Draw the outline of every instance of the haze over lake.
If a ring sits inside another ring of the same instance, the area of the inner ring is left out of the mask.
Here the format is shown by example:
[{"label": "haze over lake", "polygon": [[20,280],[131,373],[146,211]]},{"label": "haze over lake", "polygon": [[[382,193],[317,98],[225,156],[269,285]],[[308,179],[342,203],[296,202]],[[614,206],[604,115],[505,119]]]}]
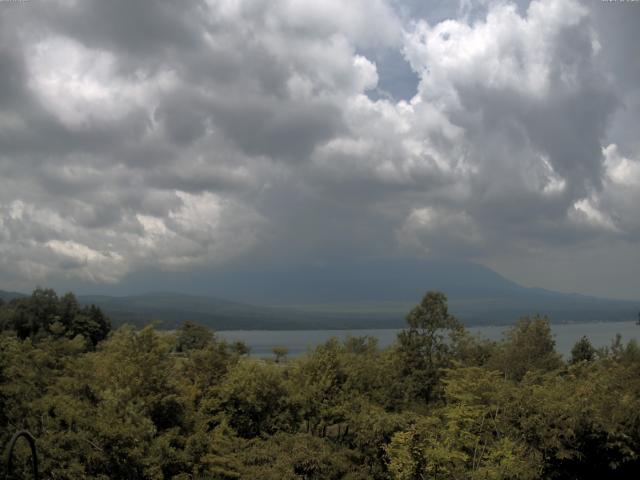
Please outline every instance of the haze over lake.
[{"label": "haze over lake", "polygon": [[[334,337],[343,340],[350,336],[371,336],[377,338],[381,349],[390,345],[395,341],[400,329],[360,329],[358,330],[286,330],[280,331],[250,330],[222,331],[215,333],[218,337],[231,341],[243,341],[250,347],[252,356],[259,357],[268,357],[273,355],[272,350],[274,346],[286,346],[289,350],[289,357],[298,356]],[[620,334],[624,343],[632,339],[640,340],[640,327],[633,322],[610,322],[606,323],[586,323],[551,325],[556,341],[556,350],[564,356],[568,356],[575,342],[585,334],[596,348],[610,345],[616,334]],[[501,339],[503,333],[509,326],[484,326],[482,327],[469,327],[469,331],[493,340]]]}]

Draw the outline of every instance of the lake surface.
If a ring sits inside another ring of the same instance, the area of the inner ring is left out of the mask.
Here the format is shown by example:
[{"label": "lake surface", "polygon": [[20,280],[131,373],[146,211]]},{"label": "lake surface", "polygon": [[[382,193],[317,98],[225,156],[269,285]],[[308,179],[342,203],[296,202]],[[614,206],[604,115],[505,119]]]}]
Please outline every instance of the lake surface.
[{"label": "lake surface", "polygon": [[[332,338],[344,339],[350,336],[371,336],[377,338],[381,348],[387,347],[395,341],[399,329],[360,329],[356,330],[295,330],[273,331],[250,330],[246,331],[217,331],[216,336],[231,341],[243,341],[251,348],[251,356],[258,357],[268,357],[273,355],[272,348],[276,346],[284,346],[288,348],[290,357],[301,355]],[[640,340],[640,327],[633,322],[612,322],[607,323],[561,324],[551,326],[556,342],[556,350],[563,355],[568,356],[572,347],[583,335],[587,336],[595,347],[609,346],[616,334],[621,334],[624,344],[632,339]],[[467,328],[473,333],[478,333],[489,339],[497,340],[501,339],[503,333],[509,326],[484,326]]]}]

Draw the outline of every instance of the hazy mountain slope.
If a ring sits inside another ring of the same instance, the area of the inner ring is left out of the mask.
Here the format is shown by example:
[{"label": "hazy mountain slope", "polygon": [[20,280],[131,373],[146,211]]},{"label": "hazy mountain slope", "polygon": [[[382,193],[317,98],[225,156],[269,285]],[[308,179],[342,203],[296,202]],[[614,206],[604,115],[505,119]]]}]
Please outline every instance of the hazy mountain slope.
[{"label": "hazy mountain slope", "polygon": [[547,314],[555,322],[614,321],[635,320],[640,305],[634,302],[603,299],[573,294],[565,294],[537,288],[525,288],[480,265],[463,262],[443,262],[399,260],[353,263],[292,269],[258,269],[223,273],[210,279],[207,287],[219,297],[232,298],[240,301],[172,293],[159,293],[126,297],[83,296],[80,301],[98,304],[118,322],[145,323],[151,320],[160,320],[165,328],[172,328],[187,319],[203,323],[218,329],[269,329],[391,327],[403,326],[405,313],[429,290],[441,290],[449,296],[451,311],[467,324],[507,324],[526,314]]},{"label": "hazy mountain slope", "polygon": [[264,324],[272,328],[278,328],[285,319],[270,314],[269,309],[256,307],[218,299],[173,293],[149,293],[151,294],[122,297],[115,297],[96,295],[79,296],[79,301],[84,304],[94,304],[99,306],[117,323],[145,324],[154,321],[164,328],[174,328],[184,321],[189,320],[209,325],[216,328],[255,328],[256,324]]},{"label": "hazy mountain slope", "polygon": [[[126,323],[143,325],[156,320],[161,328],[174,328],[186,320],[195,321],[217,329],[305,329],[402,327],[407,312],[429,290],[439,290],[448,294],[450,310],[467,325],[511,323],[521,316],[529,314],[547,314],[553,322],[632,321],[637,318],[640,302],[612,300],[573,294],[565,294],[537,288],[525,288],[480,265],[466,262],[387,260],[364,262],[345,262],[338,265],[289,268],[257,268],[216,273],[206,279],[206,289],[216,296],[199,296],[181,293],[156,293],[127,296],[79,295],[80,303],[98,305],[111,317],[115,325]],[[8,300],[24,295],[16,292],[0,291],[0,298]]]},{"label": "hazy mountain slope", "polygon": [[9,301],[15,298],[20,298],[26,296],[25,294],[17,292],[8,291],[0,290],[0,299],[1,299],[5,301]]},{"label": "hazy mountain slope", "polygon": [[186,320],[194,321],[218,330],[225,329],[282,329],[365,328],[373,326],[395,326],[398,315],[390,315],[373,312],[350,312],[346,313],[339,309],[334,312],[318,312],[305,308],[257,306],[213,298],[173,293],[163,293],[158,292],[144,295],[117,297],[95,295],[79,296],[79,301],[84,304],[94,304],[100,306],[110,317],[115,325],[126,323],[137,325],[143,325],[156,321],[160,328],[174,329]]},{"label": "hazy mountain slope", "polygon": [[208,289],[217,296],[256,303],[336,303],[369,301],[380,302],[397,302],[416,301],[426,290],[438,289],[446,292],[450,295],[474,298],[516,291],[523,288],[483,266],[468,262],[405,260],[380,260],[364,262],[344,262],[339,264],[310,266],[294,268],[257,268],[223,272],[208,279]]}]

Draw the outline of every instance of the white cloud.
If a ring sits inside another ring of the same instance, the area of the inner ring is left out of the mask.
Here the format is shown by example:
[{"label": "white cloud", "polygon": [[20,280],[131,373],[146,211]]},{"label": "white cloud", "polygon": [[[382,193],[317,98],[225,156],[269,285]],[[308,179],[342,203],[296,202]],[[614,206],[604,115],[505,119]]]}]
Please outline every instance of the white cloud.
[{"label": "white cloud", "polygon": [[33,281],[44,281],[49,277],[76,278],[102,283],[114,283],[130,272],[146,266],[159,266],[169,269],[181,269],[200,264],[222,263],[251,249],[259,239],[258,228],[263,220],[254,212],[211,194],[194,195],[183,192],[175,192],[180,204],[164,218],[143,214],[135,214],[133,219],[124,218],[112,229],[86,229],[77,223],[74,217],[64,217],[54,210],[44,206],[15,201],[0,209],[0,221],[4,234],[0,238],[0,269],[10,271],[17,270]]},{"label": "white cloud", "polygon": [[605,160],[606,174],[609,181],[614,185],[629,187],[640,187],[640,161],[627,158],[620,153],[618,146],[613,143],[602,149]]},{"label": "white cloud", "polygon": [[569,212],[570,218],[579,223],[583,223],[589,226],[615,232],[618,230],[609,216],[598,208],[594,201],[590,199],[584,199],[577,202],[573,205],[573,209]]},{"label": "white cloud", "polygon": [[[512,90],[528,97],[538,98],[548,96],[550,87],[557,88],[551,77],[554,57],[558,49],[559,36],[565,28],[578,25],[589,12],[576,1],[539,0],[531,2],[526,17],[520,15],[515,4],[504,2],[495,2],[489,9],[485,20],[471,25],[464,20],[446,20],[432,27],[425,21],[418,21],[414,30],[406,34],[405,53],[415,70],[421,74],[422,79],[420,92],[423,99],[437,102],[443,105],[458,103],[457,90],[460,85],[480,84],[493,89]],[[578,80],[572,64],[564,64],[562,70],[562,81],[570,89]]]},{"label": "white cloud", "polygon": [[153,107],[154,98],[176,83],[175,75],[168,69],[152,76],[142,70],[134,72],[128,79],[117,74],[117,58],[112,52],[96,49],[91,49],[69,38],[58,36],[47,38],[30,47],[26,55],[29,71],[29,85],[53,114],[70,127],[79,127],[96,120],[117,121],[127,114],[141,107]]}]

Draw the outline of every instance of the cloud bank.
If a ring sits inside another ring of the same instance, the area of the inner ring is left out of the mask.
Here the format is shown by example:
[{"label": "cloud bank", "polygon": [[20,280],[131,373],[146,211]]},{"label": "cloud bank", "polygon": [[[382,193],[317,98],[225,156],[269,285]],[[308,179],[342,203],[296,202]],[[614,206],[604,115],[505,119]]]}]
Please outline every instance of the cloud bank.
[{"label": "cloud bank", "polygon": [[[168,272],[246,261],[331,262],[346,257],[426,256],[463,258],[499,266],[523,280],[535,282],[514,259],[536,257],[553,269],[552,257],[620,244],[619,251],[632,252],[640,247],[640,146],[628,122],[640,119],[640,76],[634,44],[619,39],[635,34],[640,8],[563,0],[461,2],[447,10],[399,1],[306,2],[297,0],[243,1],[56,1],[0,4],[0,288],[61,281],[116,283],[131,274],[152,267]],[[416,86],[407,96],[393,95],[394,83]],[[640,285],[624,281],[624,296],[640,293]],[[640,254],[627,261],[640,268]]]}]

